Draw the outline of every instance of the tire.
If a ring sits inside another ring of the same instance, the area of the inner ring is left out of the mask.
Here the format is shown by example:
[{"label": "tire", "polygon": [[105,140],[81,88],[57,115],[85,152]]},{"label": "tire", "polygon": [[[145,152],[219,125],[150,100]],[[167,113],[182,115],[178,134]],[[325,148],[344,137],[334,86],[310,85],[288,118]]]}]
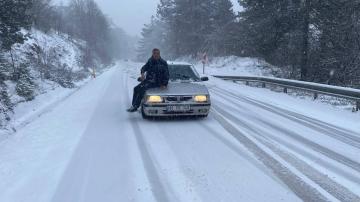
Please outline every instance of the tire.
[{"label": "tire", "polygon": [[145,114],[143,106],[142,105],[141,110],[142,118],[146,120],[149,120],[150,118],[151,117]]}]

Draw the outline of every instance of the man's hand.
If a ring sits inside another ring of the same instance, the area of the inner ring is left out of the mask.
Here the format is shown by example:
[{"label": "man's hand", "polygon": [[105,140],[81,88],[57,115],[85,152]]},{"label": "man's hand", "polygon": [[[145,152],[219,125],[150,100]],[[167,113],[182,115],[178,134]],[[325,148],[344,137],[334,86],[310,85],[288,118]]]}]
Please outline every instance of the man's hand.
[{"label": "man's hand", "polygon": [[143,74],[142,73],[140,78],[142,82],[143,81],[145,80],[145,75]]},{"label": "man's hand", "polygon": [[164,90],[168,87],[166,86],[162,85],[164,86],[160,86],[161,91],[162,90]]}]

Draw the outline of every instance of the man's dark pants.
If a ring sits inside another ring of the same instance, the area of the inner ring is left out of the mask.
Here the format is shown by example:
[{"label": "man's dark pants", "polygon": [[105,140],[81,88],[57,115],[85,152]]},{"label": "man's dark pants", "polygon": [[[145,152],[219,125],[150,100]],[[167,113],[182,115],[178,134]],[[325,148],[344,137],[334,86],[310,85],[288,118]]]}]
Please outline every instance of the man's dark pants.
[{"label": "man's dark pants", "polygon": [[148,81],[144,81],[142,82],[134,88],[133,98],[132,105],[133,107],[138,108],[140,107],[141,103],[142,100],[147,90],[151,88],[155,88],[160,87],[158,84],[149,82]]}]

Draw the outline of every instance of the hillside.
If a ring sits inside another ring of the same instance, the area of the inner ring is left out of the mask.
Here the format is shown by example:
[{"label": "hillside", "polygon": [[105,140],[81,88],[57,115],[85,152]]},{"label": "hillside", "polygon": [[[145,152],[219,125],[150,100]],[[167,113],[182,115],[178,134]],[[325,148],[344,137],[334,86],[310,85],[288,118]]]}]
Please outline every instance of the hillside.
[{"label": "hillside", "polygon": [[[1,71],[2,75],[1,88],[2,96],[9,99],[2,99],[0,103],[0,109],[3,113],[0,114],[0,126],[4,127],[10,119],[14,116],[14,112],[20,104],[24,104],[27,101],[31,101],[35,99],[40,95],[48,94],[51,91],[69,88],[67,89],[76,88],[76,83],[86,78],[89,74],[83,64],[83,51],[86,44],[84,41],[74,39],[65,34],[59,35],[55,33],[51,32],[47,34],[33,28],[31,31],[22,31],[27,37],[26,41],[22,44],[17,44],[13,45],[12,52],[7,52],[2,54],[2,60]],[[26,109],[31,111],[31,108]]]}]

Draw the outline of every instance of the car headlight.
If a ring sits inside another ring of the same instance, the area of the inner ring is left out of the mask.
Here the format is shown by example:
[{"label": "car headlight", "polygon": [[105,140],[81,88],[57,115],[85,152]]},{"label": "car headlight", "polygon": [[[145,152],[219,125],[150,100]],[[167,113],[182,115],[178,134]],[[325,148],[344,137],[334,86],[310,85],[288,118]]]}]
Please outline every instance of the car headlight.
[{"label": "car headlight", "polygon": [[160,96],[149,96],[147,100],[148,103],[162,103],[163,101],[162,97]]},{"label": "car headlight", "polygon": [[197,102],[207,102],[208,100],[207,96],[205,95],[198,95],[194,97],[194,100]]}]

